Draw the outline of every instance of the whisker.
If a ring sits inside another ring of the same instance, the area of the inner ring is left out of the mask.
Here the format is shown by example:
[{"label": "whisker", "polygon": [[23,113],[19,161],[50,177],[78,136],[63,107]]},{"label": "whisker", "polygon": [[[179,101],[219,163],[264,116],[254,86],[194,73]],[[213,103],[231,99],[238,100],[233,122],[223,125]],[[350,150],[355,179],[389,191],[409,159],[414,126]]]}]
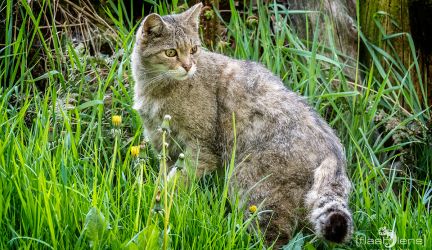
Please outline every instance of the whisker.
[{"label": "whisker", "polygon": [[146,84],[147,91],[151,91],[156,87],[158,86],[152,83],[154,83],[164,78],[168,73],[166,71],[165,73],[158,75],[157,76],[147,80],[145,86]]},{"label": "whisker", "polygon": [[151,78],[146,81],[146,84],[150,84],[163,78],[166,74],[167,73],[162,73],[164,74],[161,74],[155,77]]}]

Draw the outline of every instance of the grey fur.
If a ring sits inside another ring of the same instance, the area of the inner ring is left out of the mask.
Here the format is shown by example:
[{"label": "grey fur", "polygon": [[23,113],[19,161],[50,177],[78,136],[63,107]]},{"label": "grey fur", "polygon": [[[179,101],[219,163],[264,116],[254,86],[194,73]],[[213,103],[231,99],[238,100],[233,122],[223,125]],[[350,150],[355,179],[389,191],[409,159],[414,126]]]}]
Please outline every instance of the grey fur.
[{"label": "grey fur", "polygon": [[[334,132],[302,98],[285,88],[281,80],[258,63],[233,59],[219,54],[209,52],[201,48],[197,26],[202,5],[198,4],[181,14],[161,17],[155,14],[149,15],[143,22],[137,32],[135,45],[132,55],[132,71],[135,82],[134,108],[141,114],[146,132],[156,146],[160,146],[159,136],[147,133],[157,129],[166,113],[172,116],[171,135],[192,159],[198,156],[197,177],[212,171],[229,161],[233,145],[232,113],[235,114],[237,136],[236,163],[230,194],[239,194],[245,206],[262,204],[261,210],[273,210],[272,214],[262,214],[260,223],[263,229],[267,228],[266,237],[270,242],[278,238],[278,245],[286,243],[296,226],[303,223],[307,217],[316,234],[334,241],[345,241],[350,238],[353,228],[352,218],[347,204],[351,185],[346,173],[346,162],[343,148]],[[175,48],[179,54],[176,58],[165,56],[165,50]],[[175,156],[182,150],[171,143],[169,151]],[[190,52],[193,45],[198,45],[198,51],[194,55]],[[189,63],[192,69],[188,71],[183,66]]]}]

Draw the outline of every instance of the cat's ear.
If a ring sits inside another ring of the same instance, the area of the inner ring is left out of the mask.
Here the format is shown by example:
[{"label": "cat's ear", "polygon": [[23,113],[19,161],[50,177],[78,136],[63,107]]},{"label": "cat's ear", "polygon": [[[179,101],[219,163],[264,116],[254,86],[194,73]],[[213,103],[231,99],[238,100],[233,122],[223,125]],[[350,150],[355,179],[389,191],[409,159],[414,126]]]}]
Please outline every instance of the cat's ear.
[{"label": "cat's ear", "polygon": [[162,18],[162,17],[157,14],[154,13],[149,15],[143,20],[142,29],[142,35],[145,36],[151,35],[155,35],[157,36],[161,34],[166,25]]},{"label": "cat's ear", "polygon": [[185,20],[197,31],[198,31],[199,25],[199,20],[203,4],[201,3],[197,3],[199,4],[196,4],[183,13],[184,17],[185,15]]}]

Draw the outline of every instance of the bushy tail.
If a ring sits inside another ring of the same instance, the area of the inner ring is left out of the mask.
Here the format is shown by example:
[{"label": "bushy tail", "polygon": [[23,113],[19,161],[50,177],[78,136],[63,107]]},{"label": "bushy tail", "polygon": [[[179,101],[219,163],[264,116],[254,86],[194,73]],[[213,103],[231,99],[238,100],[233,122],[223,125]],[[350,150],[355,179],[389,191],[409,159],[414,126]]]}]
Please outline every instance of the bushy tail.
[{"label": "bushy tail", "polygon": [[314,171],[314,181],[311,189],[306,196],[306,204],[310,210],[309,219],[314,228],[316,234],[330,241],[339,243],[349,241],[353,232],[353,222],[351,213],[348,207],[348,196],[351,188],[351,184],[345,172],[345,164],[331,157],[323,161],[319,167]]}]

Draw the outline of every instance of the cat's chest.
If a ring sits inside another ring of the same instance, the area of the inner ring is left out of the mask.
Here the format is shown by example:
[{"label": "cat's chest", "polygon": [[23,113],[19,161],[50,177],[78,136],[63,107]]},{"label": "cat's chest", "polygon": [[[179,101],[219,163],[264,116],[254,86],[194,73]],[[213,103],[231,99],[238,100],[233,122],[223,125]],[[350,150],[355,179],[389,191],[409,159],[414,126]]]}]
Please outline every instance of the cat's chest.
[{"label": "cat's chest", "polygon": [[[174,125],[185,125],[183,124],[178,124],[181,122],[188,116],[187,112],[191,103],[191,97],[187,93],[193,92],[191,87],[189,91],[185,91],[181,89],[177,89],[166,95],[156,96],[148,96],[144,95],[142,98],[141,112],[147,123],[146,127],[147,126],[152,129],[156,129],[162,122],[162,120],[165,115],[169,115],[173,118],[173,122],[178,123]],[[189,114],[192,116],[194,114]]]},{"label": "cat's chest", "polygon": [[162,100],[154,99],[156,98],[143,97],[142,105],[140,111],[141,116],[144,118],[144,124],[146,128],[151,130],[154,131],[160,126],[162,122],[163,116],[169,113],[170,113],[166,108],[165,102]]},{"label": "cat's chest", "polygon": [[156,99],[154,98],[145,97],[143,98],[142,109],[143,113],[147,121],[148,120],[159,120],[160,113],[164,111],[163,110],[164,102]]},{"label": "cat's chest", "polygon": [[209,92],[209,88],[201,85],[195,84],[183,83],[185,84],[177,88],[168,95],[155,97],[149,96],[143,96],[141,109],[141,113],[144,119],[145,126],[151,130],[155,130],[160,126],[165,115],[170,115],[172,118],[171,122],[171,127],[174,133],[184,134],[183,137],[200,138],[209,137],[209,133],[213,133],[217,108],[214,94]]}]

